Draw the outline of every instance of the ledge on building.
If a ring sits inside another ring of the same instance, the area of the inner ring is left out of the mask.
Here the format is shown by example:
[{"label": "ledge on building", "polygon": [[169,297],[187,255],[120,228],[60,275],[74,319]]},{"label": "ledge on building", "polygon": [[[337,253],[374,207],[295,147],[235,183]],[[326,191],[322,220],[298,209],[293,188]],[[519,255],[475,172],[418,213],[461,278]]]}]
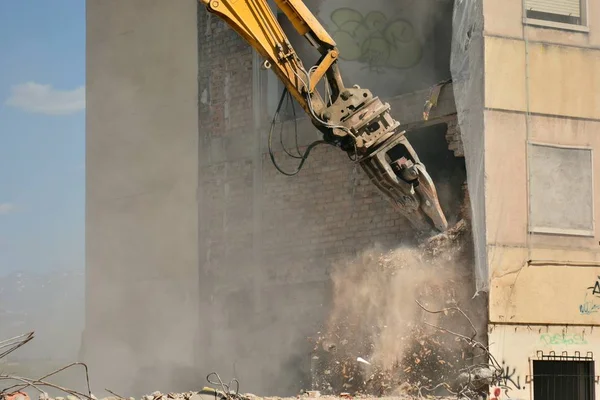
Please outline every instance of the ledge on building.
[{"label": "ledge on building", "polygon": [[528,18],[523,18],[523,23],[528,26],[536,27],[551,28],[561,30],[578,32],[587,33],[590,31],[588,26],[570,24],[558,22],[543,20]]}]

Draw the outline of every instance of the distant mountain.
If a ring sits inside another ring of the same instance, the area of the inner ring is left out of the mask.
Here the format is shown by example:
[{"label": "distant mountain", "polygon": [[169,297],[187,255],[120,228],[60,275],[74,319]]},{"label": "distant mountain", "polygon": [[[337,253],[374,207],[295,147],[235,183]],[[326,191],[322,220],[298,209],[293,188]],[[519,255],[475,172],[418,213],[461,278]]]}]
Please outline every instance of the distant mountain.
[{"label": "distant mountain", "polygon": [[28,331],[35,331],[35,339],[11,354],[10,359],[16,361],[29,359],[64,360],[76,360],[84,322],[85,279],[83,270],[58,270],[38,273],[26,272],[15,272],[0,277],[0,340],[15,336]]}]

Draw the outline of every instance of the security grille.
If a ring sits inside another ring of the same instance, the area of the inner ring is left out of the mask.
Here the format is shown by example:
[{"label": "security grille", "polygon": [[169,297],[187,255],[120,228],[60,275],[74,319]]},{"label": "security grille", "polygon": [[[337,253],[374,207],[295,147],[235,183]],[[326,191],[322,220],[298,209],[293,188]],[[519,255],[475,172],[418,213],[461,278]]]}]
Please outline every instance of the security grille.
[{"label": "security grille", "polygon": [[533,360],[533,400],[595,400],[595,385],[596,381],[594,360],[591,356],[584,357],[576,356],[550,356],[541,356],[539,360]]}]

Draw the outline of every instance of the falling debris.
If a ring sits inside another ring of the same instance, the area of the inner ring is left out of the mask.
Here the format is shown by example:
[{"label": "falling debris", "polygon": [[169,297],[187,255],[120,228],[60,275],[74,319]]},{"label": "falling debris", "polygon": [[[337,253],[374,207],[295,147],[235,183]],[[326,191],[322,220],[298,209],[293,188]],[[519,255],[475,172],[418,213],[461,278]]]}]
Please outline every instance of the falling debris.
[{"label": "falling debris", "polygon": [[357,257],[336,265],[332,274],[334,288],[333,309],[323,333],[315,339],[313,362],[313,389],[328,395],[347,393],[353,396],[450,395],[463,387],[458,380],[459,372],[475,363],[475,353],[472,344],[459,340],[449,331],[473,340],[479,333],[472,319],[485,320],[471,310],[478,310],[472,299],[472,253],[469,246],[468,221],[461,220],[445,233],[432,238],[418,247],[408,247],[387,251],[377,248],[364,252]]},{"label": "falling debris", "polygon": [[[462,220],[446,232],[428,240],[418,247],[409,247],[386,251],[374,248],[335,266],[332,273],[333,291],[333,307],[326,326],[314,341],[314,352],[312,356],[312,386],[295,398],[338,400],[392,397],[396,400],[423,398],[456,398],[457,393],[464,398],[474,398],[485,393],[487,386],[498,382],[500,367],[493,360],[489,367],[481,364],[482,356],[491,358],[484,344],[478,341],[478,316],[473,310],[482,308],[471,303],[471,288],[467,283],[472,282],[469,220]],[[39,400],[136,400],[105,388],[108,397],[94,395],[89,384],[88,367],[82,363],[73,363],[37,378],[0,374],[0,400],[31,400],[26,391],[39,391]],[[252,394],[241,394],[238,381],[223,382],[217,373],[211,373],[206,380],[214,387],[205,387],[197,391],[164,394],[158,391],[144,396],[140,400],[280,400],[276,397],[259,397]],[[59,372],[78,366],[84,369],[87,389],[82,392],[54,384],[50,379]],[[33,339],[33,332],[0,342],[0,358],[18,349]],[[65,395],[52,397],[46,391],[46,387]]]},{"label": "falling debris", "polygon": [[[5,374],[0,374],[0,400],[32,400],[31,396],[25,391],[31,389],[38,391],[38,400],[137,400],[132,397],[126,397],[108,389],[104,389],[111,396],[97,397],[91,390],[87,365],[80,363],[72,363],[35,379]],[[444,382],[434,386],[416,386],[408,382],[398,384],[390,374],[360,356],[355,359],[360,365],[366,365],[371,374],[365,383],[377,381],[380,385],[387,380],[388,386],[396,388],[390,393],[384,393],[376,398],[383,400],[413,400],[418,398],[443,399],[455,398],[458,393],[463,398],[470,399],[484,392],[484,388],[491,384],[497,384],[502,373],[502,368],[493,358],[489,367],[480,364],[474,368],[459,370],[454,369],[455,382],[453,386]],[[200,390],[177,393],[163,393],[157,390],[143,397],[139,400],[285,400],[280,397],[260,397],[253,394],[241,394],[240,384],[235,378],[226,384],[217,373],[211,373],[205,378],[213,387],[204,387]],[[49,379],[58,373],[74,366],[80,366],[84,368],[87,391],[83,393],[52,383]],[[301,399],[340,400],[357,399],[370,400],[376,397],[371,394],[343,391],[336,395],[324,394],[319,390],[314,389],[306,391],[291,399]],[[34,336],[33,332],[0,342],[0,345],[13,351],[32,340]],[[437,388],[446,388],[453,396],[440,396],[433,393]],[[63,392],[64,396],[51,396],[43,389],[50,388]],[[467,337],[470,346],[486,349],[483,345]],[[418,364],[427,362],[427,360],[420,361],[422,353],[412,353],[411,357],[415,360],[419,360]],[[426,311],[433,314],[440,313],[446,315],[443,311]],[[360,380],[359,376],[349,377],[348,382],[356,378]],[[430,355],[437,352],[429,350]],[[409,365],[405,370],[413,368]],[[351,370],[345,370],[350,374]]]}]

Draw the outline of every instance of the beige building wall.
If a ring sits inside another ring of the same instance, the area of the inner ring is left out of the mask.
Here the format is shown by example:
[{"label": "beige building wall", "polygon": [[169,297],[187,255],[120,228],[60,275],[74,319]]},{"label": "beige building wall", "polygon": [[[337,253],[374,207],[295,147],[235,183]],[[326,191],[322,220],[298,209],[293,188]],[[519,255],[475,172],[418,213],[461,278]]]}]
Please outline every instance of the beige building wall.
[{"label": "beige building wall", "polygon": [[[520,379],[520,388],[512,382],[511,398],[533,398],[531,363],[540,352],[572,355],[600,349],[600,331],[592,328],[600,324],[600,228],[596,222],[600,203],[600,108],[600,1],[587,0],[587,25],[569,30],[552,23],[547,26],[523,26],[523,0],[484,0],[485,108],[485,173],[486,237],[490,276],[490,310],[489,341],[494,357],[510,366],[510,376]],[[600,396],[600,389],[596,383],[596,396]]]},{"label": "beige building wall", "polygon": [[[503,369],[503,378],[501,385],[490,388],[492,393],[497,388],[501,389],[500,399],[535,399],[534,394],[533,363],[538,360],[539,351],[548,354],[555,352],[558,356],[565,352],[569,355],[573,355],[579,352],[583,357],[590,351],[600,348],[600,332],[588,326],[567,326],[513,325],[491,325],[489,332],[490,350],[496,357],[497,362]],[[596,384],[596,398],[598,398],[598,384]]]}]

